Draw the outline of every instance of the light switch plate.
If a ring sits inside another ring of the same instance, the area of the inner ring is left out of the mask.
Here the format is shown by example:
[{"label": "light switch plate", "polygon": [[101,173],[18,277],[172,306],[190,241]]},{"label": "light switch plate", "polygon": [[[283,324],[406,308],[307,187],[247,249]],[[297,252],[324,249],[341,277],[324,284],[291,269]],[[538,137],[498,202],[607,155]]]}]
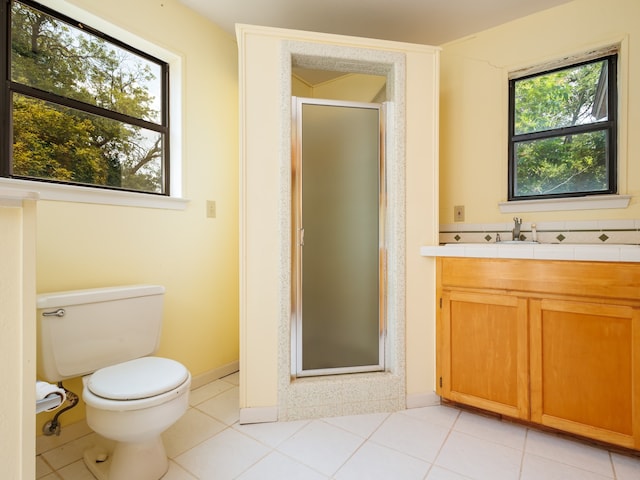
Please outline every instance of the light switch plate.
[{"label": "light switch plate", "polygon": [[212,200],[207,200],[206,205],[206,216],[209,218],[216,218],[216,202]]}]

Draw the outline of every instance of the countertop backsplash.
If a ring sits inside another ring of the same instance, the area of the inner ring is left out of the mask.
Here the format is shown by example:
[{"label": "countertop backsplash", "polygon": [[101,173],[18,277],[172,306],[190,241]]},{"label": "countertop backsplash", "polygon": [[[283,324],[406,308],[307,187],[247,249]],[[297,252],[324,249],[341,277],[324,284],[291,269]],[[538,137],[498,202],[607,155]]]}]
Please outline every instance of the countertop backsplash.
[{"label": "countertop backsplash", "polygon": [[[532,223],[536,224],[537,236],[537,241],[544,244],[615,244],[640,245],[640,219],[622,220],[571,221],[557,222],[528,222],[525,217],[522,223],[521,232],[525,240],[532,240]],[[505,223],[477,224],[464,223],[442,224],[440,227],[439,244],[486,243],[495,243],[498,233],[502,241],[512,241],[512,231],[514,223]]]}]

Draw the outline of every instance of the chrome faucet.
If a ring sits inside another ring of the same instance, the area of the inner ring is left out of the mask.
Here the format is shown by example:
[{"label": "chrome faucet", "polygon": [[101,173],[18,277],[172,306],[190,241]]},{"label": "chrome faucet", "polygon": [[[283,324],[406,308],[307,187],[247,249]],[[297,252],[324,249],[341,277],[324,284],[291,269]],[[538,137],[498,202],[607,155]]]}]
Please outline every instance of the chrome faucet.
[{"label": "chrome faucet", "polygon": [[521,235],[520,230],[521,230],[522,218],[515,217],[513,218],[514,222],[514,229],[512,230],[513,240],[517,241],[521,240],[520,235]]}]

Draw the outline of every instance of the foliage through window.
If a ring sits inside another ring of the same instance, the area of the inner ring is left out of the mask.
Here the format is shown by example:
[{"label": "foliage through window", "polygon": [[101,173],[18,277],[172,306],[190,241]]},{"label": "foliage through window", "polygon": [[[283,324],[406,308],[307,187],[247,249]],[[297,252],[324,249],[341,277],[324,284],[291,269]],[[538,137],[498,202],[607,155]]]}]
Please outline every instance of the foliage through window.
[{"label": "foliage through window", "polygon": [[617,95],[616,86],[617,56],[616,54],[520,78],[509,80],[509,200],[580,196],[617,193],[616,170],[616,115]]},{"label": "foliage through window", "polygon": [[2,72],[6,87],[2,96],[2,161],[0,166],[3,177],[48,181],[160,194],[168,194],[168,64],[34,2],[2,0],[2,25],[7,25],[11,38],[2,38]]}]

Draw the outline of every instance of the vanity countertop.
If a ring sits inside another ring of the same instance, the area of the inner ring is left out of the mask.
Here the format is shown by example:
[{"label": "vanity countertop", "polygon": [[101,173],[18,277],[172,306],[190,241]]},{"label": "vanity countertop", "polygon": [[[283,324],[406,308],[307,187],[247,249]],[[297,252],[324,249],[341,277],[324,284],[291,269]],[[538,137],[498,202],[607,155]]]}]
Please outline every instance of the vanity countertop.
[{"label": "vanity countertop", "polygon": [[427,257],[459,257],[492,258],[530,259],[547,260],[600,261],[607,262],[640,262],[640,246],[636,245],[607,244],[603,245],[585,244],[546,244],[530,243],[516,244],[488,243],[484,244],[476,243],[461,243],[459,244],[449,244],[437,246],[424,246],[420,248],[420,255]]}]

